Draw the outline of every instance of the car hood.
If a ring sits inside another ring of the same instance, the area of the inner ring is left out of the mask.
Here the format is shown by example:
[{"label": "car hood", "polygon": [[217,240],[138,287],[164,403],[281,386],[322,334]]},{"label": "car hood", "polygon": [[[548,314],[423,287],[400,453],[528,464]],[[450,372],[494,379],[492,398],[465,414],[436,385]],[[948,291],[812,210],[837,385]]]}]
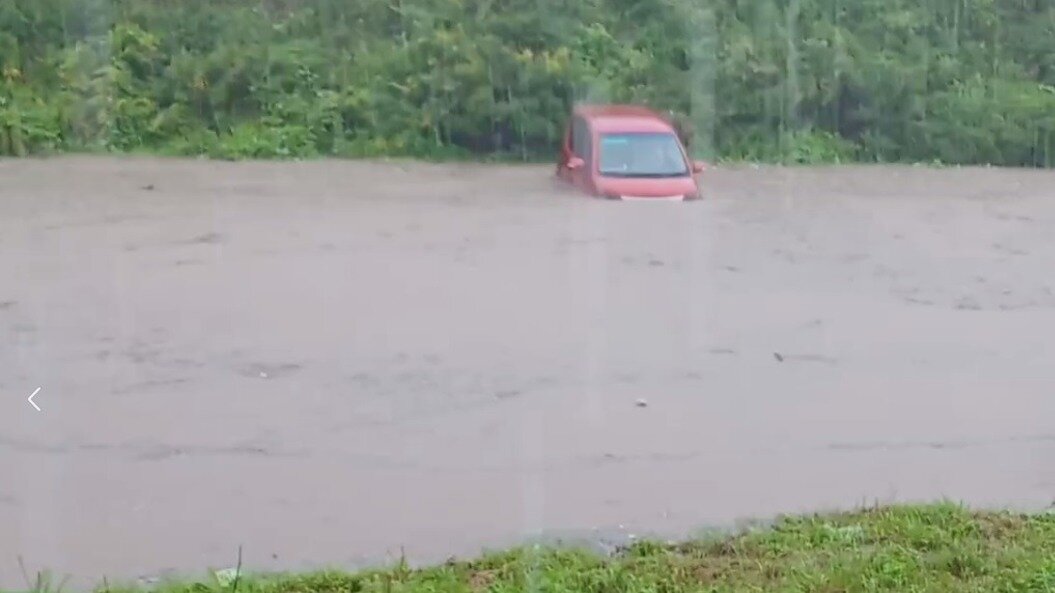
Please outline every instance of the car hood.
[{"label": "car hood", "polygon": [[696,193],[697,187],[695,179],[688,176],[686,177],[662,178],[629,178],[603,177],[598,179],[598,188],[602,194],[614,197],[641,198],[673,198]]}]

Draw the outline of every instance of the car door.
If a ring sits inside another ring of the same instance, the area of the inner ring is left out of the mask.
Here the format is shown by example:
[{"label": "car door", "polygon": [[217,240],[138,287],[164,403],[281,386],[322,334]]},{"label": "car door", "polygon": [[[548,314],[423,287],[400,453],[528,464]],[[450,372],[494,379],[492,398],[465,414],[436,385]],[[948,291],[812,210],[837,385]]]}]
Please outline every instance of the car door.
[{"label": "car door", "polygon": [[[563,179],[575,186],[583,189],[587,188],[589,180],[589,130],[585,120],[580,116],[574,116],[571,122],[567,136],[563,153],[563,160],[560,165]],[[568,166],[569,162],[576,157],[582,161],[579,167],[573,168]]]},{"label": "car door", "polygon": [[592,173],[593,169],[593,150],[592,131],[589,126],[588,122],[584,119],[580,119],[580,137],[576,140],[575,151],[575,155],[581,159],[584,164],[574,171],[574,181],[575,185],[584,191],[591,193],[594,191],[594,181]]},{"label": "car door", "polygon": [[567,124],[558,154],[557,161],[557,175],[561,180],[572,183],[571,172],[567,165],[574,153],[573,143],[574,135],[573,131],[575,126],[574,123],[576,118],[572,118]]}]

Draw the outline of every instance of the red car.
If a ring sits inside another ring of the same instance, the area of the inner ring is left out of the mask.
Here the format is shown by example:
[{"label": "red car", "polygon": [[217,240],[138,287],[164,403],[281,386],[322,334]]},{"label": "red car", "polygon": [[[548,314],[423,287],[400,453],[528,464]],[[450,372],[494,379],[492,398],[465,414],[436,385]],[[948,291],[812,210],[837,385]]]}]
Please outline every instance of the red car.
[{"label": "red car", "polygon": [[691,161],[673,124],[661,115],[644,107],[624,105],[580,105],[575,108],[566,131],[557,165],[557,177],[590,194],[611,199],[632,200],[692,200],[700,197],[697,176],[706,169],[705,163]]}]

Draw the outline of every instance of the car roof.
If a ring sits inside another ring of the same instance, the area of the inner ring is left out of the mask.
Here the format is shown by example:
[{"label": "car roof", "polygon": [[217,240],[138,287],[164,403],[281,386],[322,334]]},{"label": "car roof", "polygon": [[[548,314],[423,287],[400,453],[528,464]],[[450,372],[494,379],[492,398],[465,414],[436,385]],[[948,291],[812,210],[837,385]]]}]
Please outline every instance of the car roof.
[{"label": "car roof", "polygon": [[611,105],[600,105],[582,104],[575,107],[573,113],[586,119],[596,132],[674,132],[674,128],[668,120],[657,112],[642,106],[617,104]]}]

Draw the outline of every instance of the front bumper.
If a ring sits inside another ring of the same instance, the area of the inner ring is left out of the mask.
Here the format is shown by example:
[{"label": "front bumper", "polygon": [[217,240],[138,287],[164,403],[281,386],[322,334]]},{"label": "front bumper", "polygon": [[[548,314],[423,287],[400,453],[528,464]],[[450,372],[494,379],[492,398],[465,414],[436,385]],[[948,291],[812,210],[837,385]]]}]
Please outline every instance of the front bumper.
[{"label": "front bumper", "polygon": [[685,195],[661,196],[634,196],[622,195],[617,198],[623,201],[640,201],[644,202],[649,201],[685,201]]}]

